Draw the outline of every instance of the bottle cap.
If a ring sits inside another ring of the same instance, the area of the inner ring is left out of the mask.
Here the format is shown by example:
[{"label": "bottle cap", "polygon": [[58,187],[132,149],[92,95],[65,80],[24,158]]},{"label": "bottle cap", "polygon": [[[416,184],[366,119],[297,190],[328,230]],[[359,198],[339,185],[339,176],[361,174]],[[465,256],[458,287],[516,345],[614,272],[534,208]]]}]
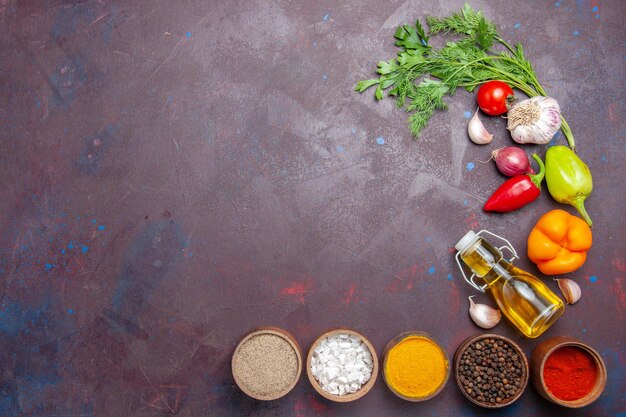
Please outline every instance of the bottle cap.
[{"label": "bottle cap", "polygon": [[464,251],[467,247],[468,247],[477,239],[477,235],[474,231],[470,230],[459,240],[455,246],[455,249],[460,252]]}]

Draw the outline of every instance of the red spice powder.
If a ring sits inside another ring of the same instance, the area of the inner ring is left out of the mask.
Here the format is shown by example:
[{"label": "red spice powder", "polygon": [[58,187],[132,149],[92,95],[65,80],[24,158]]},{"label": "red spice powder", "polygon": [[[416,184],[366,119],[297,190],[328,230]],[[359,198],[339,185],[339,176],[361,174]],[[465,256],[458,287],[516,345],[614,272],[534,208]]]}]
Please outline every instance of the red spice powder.
[{"label": "red spice powder", "polygon": [[590,353],[577,347],[567,346],[558,349],[549,356],[544,365],[543,376],[544,381],[549,391],[560,400],[569,401],[577,400],[587,395],[594,387],[597,377],[597,369],[593,358]]}]

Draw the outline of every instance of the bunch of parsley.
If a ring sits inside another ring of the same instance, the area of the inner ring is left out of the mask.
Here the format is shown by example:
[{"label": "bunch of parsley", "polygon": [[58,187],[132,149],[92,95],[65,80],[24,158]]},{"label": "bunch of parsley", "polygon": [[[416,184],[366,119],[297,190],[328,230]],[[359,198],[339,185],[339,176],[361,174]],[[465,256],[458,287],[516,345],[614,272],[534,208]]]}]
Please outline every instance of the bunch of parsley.
[{"label": "bunch of parsley", "polygon": [[[395,97],[397,105],[412,113],[408,120],[412,134],[417,137],[436,109],[447,109],[444,96],[454,94],[457,88],[463,88],[471,92],[479,85],[491,80],[500,80],[521,91],[530,97],[547,94],[540,84],[530,62],[525,57],[521,43],[512,48],[498,33],[494,24],[484,18],[482,12],[474,10],[467,3],[460,11],[444,18],[427,17],[430,35],[435,35],[440,33],[461,35],[459,40],[447,42],[444,47],[437,49],[428,44],[429,38],[418,19],[413,27],[412,25],[399,26],[394,35],[396,39],[395,45],[401,48],[397,57],[387,61],[379,61],[377,69],[380,78],[358,81],[355,90],[361,92],[376,85],[375,98],[381,101],[387,89],[387,95]],[[562,130],[570,146],[574,150],[574,138],[566,121],[562,118]],[[494,50],[499,44],[501,51]]]}]

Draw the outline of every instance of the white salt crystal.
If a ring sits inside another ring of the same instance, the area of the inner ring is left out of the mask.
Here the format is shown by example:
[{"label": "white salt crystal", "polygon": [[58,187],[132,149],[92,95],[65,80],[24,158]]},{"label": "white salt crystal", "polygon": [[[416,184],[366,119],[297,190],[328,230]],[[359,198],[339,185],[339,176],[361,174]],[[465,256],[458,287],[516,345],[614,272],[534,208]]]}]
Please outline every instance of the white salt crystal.
[{"label": "white salt crystal", "polygon": [[357,337],[342,333],[337,335],[326,337],[315,347],[311,362],[311,370],[314,377],[320,384],[324,390],[334,395],[343,395],[356,392],[371,378],[373,366],[371,354],[367,346]]},{"label": "white salt crystal", "polygon": [[350,384],[358,382],[360,380],[360,376],[361,374],[357,372],[350,372],[348,375],[347,379]]}]

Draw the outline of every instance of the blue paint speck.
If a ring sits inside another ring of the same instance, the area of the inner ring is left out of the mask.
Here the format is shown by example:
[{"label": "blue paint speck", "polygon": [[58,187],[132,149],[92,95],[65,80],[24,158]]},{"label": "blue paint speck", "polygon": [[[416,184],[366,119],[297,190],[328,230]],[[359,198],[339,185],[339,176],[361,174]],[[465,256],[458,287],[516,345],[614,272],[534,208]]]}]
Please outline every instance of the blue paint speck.
[{"label": "blue paint speck", "polygon": [[463,205],[466,206],[469,204],[469,201],[466,199],[463,200]]},{"label": "blue paint speck", "polygon": [[598,10],[598,6],[594,6],[592,9],[592,12],[597,12]]},{"label": "blue paint speck", "polygon": [[475,168],[475,164],[472,162],[468,162],[466,166],[467,171],[471,171]]},{"label": "blue paint speck", "polygon": [[88,252],[89,248],[89,247],[85,245],[81,245],[81,252],[84,253]]},{"label": "blue paint speck", "polygon": [[472,117],[473,113],[470,111],[466,110],[465,112],[464,110],[464,118],[469,119]]},{"label": "blue paint speck", "polygon": [[49,272],[50,271],[55,267],[55,265],[50,263],[45,263],[45,271]]},{"label": "blue paint speck", "polygon": [[431,266],[428,270],[429,275],[430,274],[433,274],[435,271],[435,266]]},{"label": "blue paint speck", "polygon": [[597,19],[601,18],[600,17],[600,14],[596,14],[595,17]]},{"label": "blue paint speck", "polygon": [[64,248],[63,250],[62,248],[61,253],[65,255],[66,254],[66,250]]},{"label": "blue paint speck", "polygon": [[586,333],[587,331],[586,327],[585,329],[584,327],[582,330],[583,333]]},{"label": "blue paint speck", "polygon": [[35,98],[35,104],[37,108],[41,107],[41,103],[39,99],[37,98]]},{"label": "blue paint speck", "polygon": [[192,33],[188,31],[187,33],[186,31],[186,37],[189,38],[192,36]]},{"label": "blue paint speck", "polygon": [[560,7],[561,3],[562,2],[558,1],[557,2],[556,1],[554,5],[556,8]]},{"label": "blue paint speck", "polygon": [[73,249],[74,247],[73,243],[70,242],[68,245],[68,249]]},{"label": "blue paint speck", "polygon": [[601,161],[603,162],[607,162],[607,157],[604,155],[601,156]]},{"label": "blue paint speck", "polygon": [[337,146],[336,148],[337,152],[343,152],[344,150],[345,149],[341,146]]},{"label": "blue paint speck", "polygon": [[190,250],[188,253],[188,257],[192,257],[193,255],[193,254]]},{"label": "blue paint speck", "polygon": [[97,221],[96,219],[92,219],[91,221],[94,225],[95,223],[96,225]]},{"label": "blue paint speck", "polygon": [[104,225],[99,225],[98,228],[98,230],[102,231],[106,229],[106,226]]},{"label": "blue paint speck", "polygon": [[313,40],[312,47],[316,49],[317,47],[317,43],[318,42],[314,41]]},{"label": "blue paint speck", "polygon": [[68,314],[72,315],[76,312],[72,309],[69,309],[67,310]]},{"label": "blue paint speck", "polygon": [[328,76],[327,74],[323,74],[322,78],[324,81],[328,80]]},{"label": "blue paint speck", "polygon": [[351,131],[351,133],[354,133],[352,134],[356,133],[356,129],[354,128],[352,128]]},{"label": "blue paint speck", "polygon": [[515,29],[519,29],[521,26],[521,24],[519,23],[515,23],[514,27]]},{"label": "blue paint speck", "polygon": [[595,283],[597,280],[597,276],[590,276],[589,280],[591,283]]},{"label": "blue paint speck", "polygon": [[376,143],[379,145],[381,145],[385,144],[385,141],[383,137],[381,136],[376,139]]},{"label": "blue paint speck", "polygon": [[329,19],[330,15],[328,12],[327,15],[326,13],[323,17],[323,20],[326,21]]},{"label": "blue paint speck", "polygon": [[448,274],[447,276],[447,280],[452,281],[453,278],[451,274]]},{"label": "blue paint speck", "polygon": [[571,33],[575,36],[579,36],[580,34],[580,32],[578,31],[574,31]]}]

